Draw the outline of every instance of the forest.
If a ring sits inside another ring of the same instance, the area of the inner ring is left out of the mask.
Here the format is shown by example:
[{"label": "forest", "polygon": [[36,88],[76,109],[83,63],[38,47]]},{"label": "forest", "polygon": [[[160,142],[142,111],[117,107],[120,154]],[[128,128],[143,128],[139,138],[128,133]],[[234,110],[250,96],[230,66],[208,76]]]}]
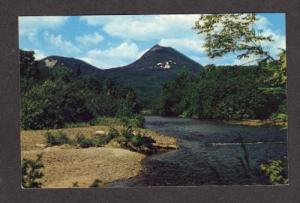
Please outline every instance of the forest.
[{"label": "forest", "polygon": [[[255,66],[222,66],[208,65],[197,74],[184,70],[178,74],[176,78],[167,82],[162,86],[160,96],[154,99],[150,111],[154,114],[168,116],[195,117],[201,119],[274,119],[286,121],[287,117],[286,112],[287,108],[286,97],[286,77],[284,73],[286,68],[286,58],[284,49],[276,61],[268,62],[263,62]],[[133,88],[125,87],[110,79],[101,80],[94,77],[81,76],[79,72],[73,72],[64,67],[49,69],[41,69],[37,67],[33,52],[20,50],[21,86],[21,121],[23,129],[61,128],[68,123],[89,122],[101,116],[114,117],[137,117],[145,104],[139,103]]]},{"label": "forest", "polygon": [[271,63],[263,63],[257,66],[220,66],[208,65],[196,75],[184,71],[177,76],[176,79],[170,81],[163,85],[161,94],[153,108],[157,114],[168,116],[194,117],[202,119],[269,119],[267,118],[286,120],[286,110],[287,106],[286,102],[285,77],[281,76],[284,69],[285,52],[283,51],[277,60]]},{"label": "forest", "polygon": [[21,87],[21,125],[22,129],[36,129],[59,128],[64,127],[67,123],[90,122],[100,116],[117,117],[139,117],[136,115],[140,110],[140,106],[137,102],[134,90],[130,88],[121,86],[110,80],[102,81],[92,77],[82,77],[79,72],[73,72],[63,66],[58,68],[48,69],[41,69],[37,67],[37,63],[34,59],[34,52],[20,50]]}]

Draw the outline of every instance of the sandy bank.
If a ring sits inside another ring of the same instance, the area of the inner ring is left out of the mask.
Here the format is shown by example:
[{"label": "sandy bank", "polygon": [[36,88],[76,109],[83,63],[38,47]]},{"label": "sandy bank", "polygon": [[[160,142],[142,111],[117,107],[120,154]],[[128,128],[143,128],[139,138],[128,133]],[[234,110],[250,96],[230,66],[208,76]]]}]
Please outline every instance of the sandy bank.
[{"label": "sandy bank", "polygon": [[[45,136],[46,130],[30,130],[21,132],[21,157],[28,159],[36,159],[36,155],[41,153],[43,154],[42,161],[45,167],[43,170],[44,176],[41,181],[43,188],[67,188],[72,187],[75,183],[80,187],[89,187],[95,179],[100,179],[104,184],[121,179],[127,179],[138,175],[142,169],[141,162],[146,156],[139,153],[130,151],[126,149],[122,149],[117,145],[110,143],[104,147],[79,148],[75,146],[67,145],[48,147],[46,147],[46,141]],[[155,145],[159,148],[172,149],[177,148],[177,143],[175,138],[162,135],[156,132],[146,129],[136,129],[134,130],[143,132],[146,136],[150,136],[156,141]],[[92,135],[97,130],[108,130],[108,126],[94,126],[90,127],[70,128],[62,129],[70,138],[74,138],[78,133],[82,133],[87,137]],[[53,132],[58,130],[49,130]]]}]

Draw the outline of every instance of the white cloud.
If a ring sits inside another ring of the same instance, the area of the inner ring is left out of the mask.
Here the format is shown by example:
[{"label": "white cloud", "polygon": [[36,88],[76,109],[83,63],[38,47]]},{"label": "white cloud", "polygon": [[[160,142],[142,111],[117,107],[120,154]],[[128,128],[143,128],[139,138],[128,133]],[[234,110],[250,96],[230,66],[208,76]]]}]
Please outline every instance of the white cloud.
[{"label": "white cloud", "polygon": [[185,51],[190,51],[195,52],[202,53],[205,51],[203,47],[203,45],[204,41],[199,37],[195,36],[197,37],[183,38],[171,38],[161,39],[159,43],[160,45],[165,46],[169,46],[174,48],[178,50]]},{"label": "white cloud", "polygon": [[112,36],[119,37],[123,39],[144,40],[158,39],[170,37],[174,38],[179,37],[188,36],[193,32],[192,27],[194,26],[194,22],[198,19],[199,15],[185,14],[187,15],[158,15],[136,16],[106,16],[102,17],[96,16],[82,17],[81,20],[86,21],[88,25],[97,26],[103,26],[103,30],[107,33]]},{"label": "white cloud", "polygon": [[272,29],[272,25],[273,25],[266,17],[259,15],[257,15],[257,19],[258,19],[255,24],[257,29],[263,31],[259,34],[266,37],[269,36],[274,40],[270,42],[264,42],[261,44],[265,49],[269,51],[270,54],[274,57],[275,57],[280,53],[280,49],[286,49],[286,39],[285,35],[281,35],[277,33]]},{"label": "white cloud", "polygon": [[274,40],[270,42],[266,42],[262,43],[262,46],[269,51],[271,55],[275,57],[280,53],[280,49],[286,49],[286,39],[285,35],[281,35],[277,34],[270,29],[271,28],[267,28],[262,32],[262,36],[272,36],[270,37]]},{"label": "white cloud", "polygon": [[139,55],[139,49],[135,43],[124,42],[119,45],[118,46],[103,50],[99,49],[93,49],[89,51],[88,51],[86,56],[80,58],[80,59],[100,68],[111,68],[126,65],[135,60]]},{"label": "white cloud", "polygon": [[261,58],[262,60],[262,58],[257,56],[251,55],[249,57],[245,58],[240,58],[242,59],[235,58],[233,62],[234,65],[257,65],[257,63],[258,63]]},{"label": "white cloud", "polygon": [[28,51],[34,51],[34,56],[36,60],[39,60],[46,57],[46,54],[42,51],[38,49],[33,49],[23,48],[23,50]]},{"label": "white cloud", "polygon": [[144,50],[139,53],[136,59],[138,59],[142,57],[146,52],[150,50],[150,48],[148,48]]},{"label": "white cloud", "polygon": [[81,44],[85,46],[89,45],[93,45],[97,44],[102,41],[103,41],[104,37],[97,32],[92,33],[94,34],[89,34],[81,36],[76,37],[75,40],[79,42]]},{"label": "white cloud", "polygon": [[79,52],[79,48],[74,45],[71,41],[64,40],[61,34],[58,35],[50,34],[47,32],[46,31],[45,36],[46,40],[54,47],[56,47],[67,53],[75,53]]},{"label": "white cloud", "polygon": [[118,15],[112,16],[100,16],[91,15],[87,16],[81,16],[80,19],[81,21],[85,21],[88,25],[94,26],[99,25],[103,25],[108,22],[112,20],[112,18],[119,18],[120,20],[124,17],[122,16],[116,16]]},{"label": "white cloud", "polygon": [[255,26],[260,29],[264,29],[268,27],[272,26],[272,24],[266,17],[259,15],[257,15],[257,19],[255,23]]},{"label": "white cloud", "polygon": [[46,55],[43,51],[36,49],[34,50],[35,54],[35,59],[39,60],[45,58],[46,56]]},{"label": "white cloud", "polygon": [[19,30],[20,36],[22,36],[26,37],[31,41],[35,41],[35,38],[38,32],[42,29],[55,29],[62,26],[68,19],[68,17],[54,16],[23,16],[19,17]]}]

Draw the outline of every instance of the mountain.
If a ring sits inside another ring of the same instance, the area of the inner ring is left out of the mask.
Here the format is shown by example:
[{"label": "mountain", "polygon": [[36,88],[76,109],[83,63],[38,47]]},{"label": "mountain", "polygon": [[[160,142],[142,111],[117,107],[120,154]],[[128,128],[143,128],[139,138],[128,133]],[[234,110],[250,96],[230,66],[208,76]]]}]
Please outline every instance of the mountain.
[{"label": "mountain", "polygon": [[167,81],[175,78],[181,71],[186,70],[193,73],[196,73],[201,70],[203,66],[196,62],[174,49],[170,47],[166,47],[158,45],[155,45],[140,57],[139,59],[128,65],[116,68],[108,69],[104,70],[100,73],[98,73],[99,77],[104,78],[110,78],[130,87],[134,88],[140,101],[146,106],[150,105],[153,100],[160,94],[162,84],[166,83]]},{"label": "mountain", "polygon": [[39,59],[38,66],[41,67],[45,67],[51,68],[59,66],[59,65],[64,66],[75,72],[80,71],[82,75],[83,74],[87,75],[96,73],[101,72],[101,69],[100,69],[85,62],[81,60],[73,58],[58,56],[49,56],[45,58],[40,60]]},{"label": "mountain", "polygon": [[181,71],[186,70],[195,74],[203,68],[200,64],[194,61],[171,47],[165,47],[157,44],[151,48],[138,59],[129,65],[108,69],[100,69],[78,59],[58,56],[50,56],[43,59],[38,62],[39,67],[46,67],[50,68],[57,67],[60,65],[64,66],[76,72],[80,70],[81,75],[91,75],[99,78],[103,80],[109,78],[121,84],[134,88],[141,103],[147,106],[160,94],[162,84],[166,83],[167,81],[175,78]]},{"label": "mountain", "polygon": [[170,47],[164,47],[157,44],[154,46],[145,53],[137,60],[134,62],[128,65],[121,67],[107,70],[110,71],[114,71],[112,72],[119,71],[149,71],[162,70],[179,69],[186,68],[192,72],[197,72],[202,66],[196,62],[174,49]]}]

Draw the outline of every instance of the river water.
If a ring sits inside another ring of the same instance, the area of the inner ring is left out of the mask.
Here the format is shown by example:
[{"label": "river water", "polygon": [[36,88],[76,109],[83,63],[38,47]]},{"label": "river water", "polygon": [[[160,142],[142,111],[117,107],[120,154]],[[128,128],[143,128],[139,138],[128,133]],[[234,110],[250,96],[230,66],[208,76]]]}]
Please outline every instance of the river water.
[{"label": "river water", "polygon": [[[278,127],[253,127],[247,126],[226,124],[220,121],[215,121],[181,118],[176,118],[153,116],[146,116],[146,128],[177,138],[179,145],[179,149],[147,157],[142,163],[144,168],[142,174],[126,181],[117,181],[109,186],[168,186],[189,185],[187,186],[200,185],[223,185],[246,184],[265,184],[264,180],[258,174],[259,164],[263,161],[273,159],[280,159],[287,156],[287,131],[283,130]],[[246,153],[248,153],[250,170],[246,170],[242,163],[243,161],[246,166],[245,150],[241,147],[241,142],[245,143]]]}]

